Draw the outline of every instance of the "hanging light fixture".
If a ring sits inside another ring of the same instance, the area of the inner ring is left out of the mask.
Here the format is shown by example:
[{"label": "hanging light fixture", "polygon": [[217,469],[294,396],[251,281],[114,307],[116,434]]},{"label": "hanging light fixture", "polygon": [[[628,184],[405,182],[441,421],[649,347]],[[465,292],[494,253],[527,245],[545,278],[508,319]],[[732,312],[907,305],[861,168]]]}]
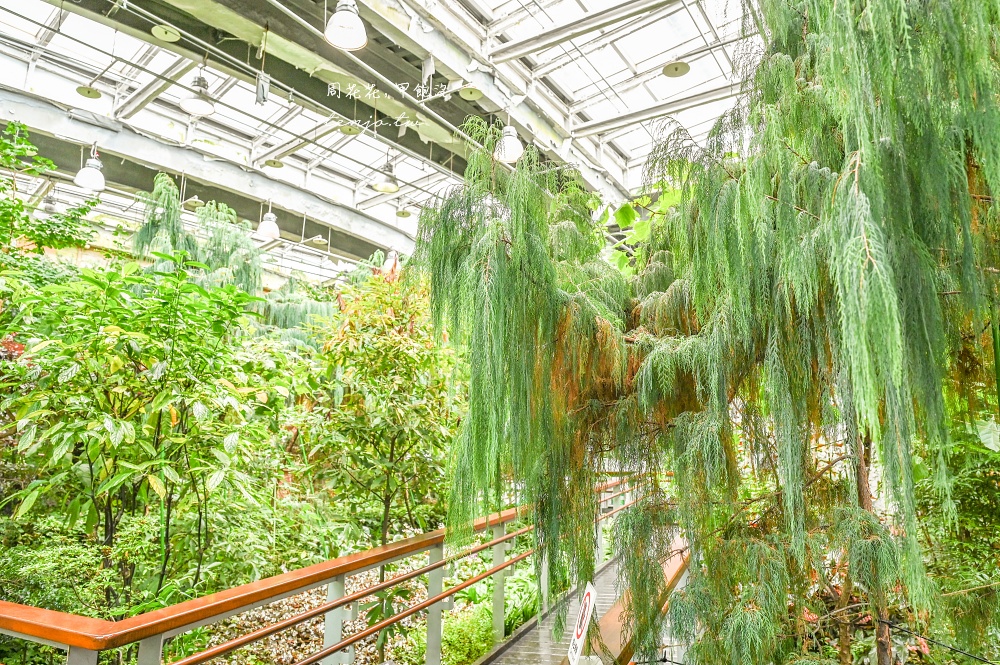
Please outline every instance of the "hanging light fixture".
[{"label": "hanging light fixture", "polygon": [[41,204],[34,210],[34,215],[37,219],[42,220],[46,219],[51,215],[57,212],[57,203],[56,198],[51,194],[47,194],[42,200]]},{"label": "hanging light fixture", "polygon": [[494,152],[494,158],[499,161],[509,164],[514,164],[524,154],[524,147],[518,136],[515,128],[508,123],[503,129],[501,139],[497,142]]},{"label": "hanging light fixture", "polygon": [[84,166],[76,175],[74,179],[74,184],[83,189],[95,192],[99,192],[104,190],[106,186],[106,181],[102,171],[103,165],[99,158],[96,143],[92,146],[91,155],[86,161]]},{"label": "hanging light fixture", "polygon": [[268,205],[268,212],[264,214],[256,230],[256,235],[261,239],[265,241],[272,241],[280,239],[280,230],[277,224],[277,217],[271,210],[271,203],[269,200]]},{"label": "hanging light fixture", "polygon": [[367,45],[368,39],[365,27],[360,17],[357,5],[355,0],[339,0],[335,11],[327,24],[324,35],[327,41],[338,48],[349,51],[359,50]]},{"label": "hanging light fixture", "polygon": [[394,168],[391,159],[388,159],[386,163],[374,174],[370,185],[372,189],[381,193],[392,194],[398,192],[400,188],[398,181],[394,174]]},{"label": "hanging light fixture", "polygon": [[208,92],[208,83],[200,71],[194,78],[191,85],[192,91],[181,98],[179,104],[182,110],[190,115],[197,117],[202,117],[214,114],[216,109],[215,104]]},{"label": "hanging light fixture", "polygon": [[205,206],[205,202],[200,199],[197,194],[190,198],[183,201],[182,205],[185,209],[193,211],[201,208]]},{"label": "hanging light fixture", "polygon": [[690,64],[682,60],[677,60],[667,63],[662,70],[663,75],[672,78],[677,78],[686,75],[690,70]]}]

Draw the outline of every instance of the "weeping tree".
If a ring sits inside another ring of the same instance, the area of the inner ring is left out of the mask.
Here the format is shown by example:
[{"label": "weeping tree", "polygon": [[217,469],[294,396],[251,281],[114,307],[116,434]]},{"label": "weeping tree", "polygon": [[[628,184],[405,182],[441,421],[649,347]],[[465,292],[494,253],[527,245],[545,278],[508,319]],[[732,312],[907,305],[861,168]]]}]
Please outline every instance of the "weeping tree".
[{"label": "weeping tree", "polygon": [[[197,209],[196,218],[201,237],[185,228],[181,220],[182,204],[178,188],[172,177],[161,172],[155,177],[153,190],[140,196],[144,206],[143,222],[132,238],[136,254],[153,259],[153,271],[171,270],[174,264],[165,258],[183,251],[191,260],[203,265],[196,277],[198,282],[204,285],[218,286],[235,285],[253,296],[262,293],[262,270],[261,253],[251,237],[252,229],[248,222],[239,220],[234,210],[223,203],[212,201]],[[303,326],[317,318],[329,317],[335,309],[331,303],[317,297],[306,284],[293,277],[280,288],[268,293],[253,308],[260,314],[262,323],[280,330],[285,337],[307,343],[314,343]]]},{"label": "weeping tree", "polygon": [[[154,186],[151,192],[141,195],[140,199],[145,205],[143,223],[132,238],[137,255],[155,258],[157,254],[171,256],[178,252],[185,252],[192,260],[204,265],[200,281],[214,286],[235,285],[249,293],[256,294],[261,290],[261,265],[259,252],[250,237],[251,229],[248,223],[240,221],[233,210],[223,203],[210,202],[199,208],[196,213],[198,226],[204,236],[201,238],[184,228],[181,217],[182,205],[178,188],[172,177],[165,173],[159,173],[154,179]],[[162,270],[170,267],[170,262],[160,258],[154,263],[153,270]]]},{"label": "weeping tree", "polygon": [[[595,496],[591,490],[601,470],[632,472],[642,498],[615,526],[622,582],[631,589],[625,619],[640,661],[654,659],[665,620],[659,610],[665,589],[660,567],[670,552],[674,526],[681,525],[690,551],[690,581],[670,602],[671,631],[689,645],[686,658],[695,663],[749,663],[826,657],[816,633],[830,634],[839,662],[852,663],[857,628],[874,632],[879,665],[891,661],[890,624],[898,622],[916,631],[953,631],[969,649],[991,644],[989,630],[961,630],[964,613],[942,596],[925,570],[914,493],[914,450],[925,458],[944,520],[954,514],[948,469],[951,432],[996,404],[993,343],[988,334],[998,306],[997,207],[992,196],[1000,185],[997,36],[1000,5],[996,0],[764,0],[747,9],[748,29],[761,30],[766,48],[743,60],[745,93],[701,144],[678,128],[663,132],[647,164],[650,191],[680,191],[680,199],[646,204],[647,228],[628,263],[629,280],[600,258],[600,239],[586,196],[570,178],[540,168],[531,149],[511,173],[491,158],[500,129],[474,120],[467,129],[482,147],[471,155],[465,181],[421,217],[419,259],[431,277],[434,320],[470,350],[469,414],[454,458],[453,523],[496,506],[507,489],[534,508],[538,545],[548,557],[553,581],[566,572],[580,582],[593,576]],[[994,627],[999,626],[996,595],[982,596]]]}]

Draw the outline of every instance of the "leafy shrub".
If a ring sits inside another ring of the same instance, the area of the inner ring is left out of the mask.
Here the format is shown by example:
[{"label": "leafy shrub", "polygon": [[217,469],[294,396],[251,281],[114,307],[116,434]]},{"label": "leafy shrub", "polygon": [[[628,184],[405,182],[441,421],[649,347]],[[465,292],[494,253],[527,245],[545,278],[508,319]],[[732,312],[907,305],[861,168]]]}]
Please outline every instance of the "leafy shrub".
[{"label": "leafy shrub", "polygon": [[[442,643],[442,665],[470,665],[487,653],[493,647],[492,624],[492,613],[487,605],[469,607],[454,614],[446,614],[444,621]],[[419,629],[410,632],[404,647],[395,651],[391,658],[400,665],[423,665],[425,661],[426,645],[426,630]]]}]

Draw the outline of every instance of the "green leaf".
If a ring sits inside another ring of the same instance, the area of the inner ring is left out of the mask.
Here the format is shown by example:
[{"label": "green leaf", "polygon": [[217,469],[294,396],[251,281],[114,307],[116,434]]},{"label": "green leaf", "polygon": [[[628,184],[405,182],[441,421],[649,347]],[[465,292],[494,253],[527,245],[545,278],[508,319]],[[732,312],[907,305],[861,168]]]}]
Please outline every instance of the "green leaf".
[{"label": "green leaf", "polygon": [[614,213],[614,217],[617,224],[621,229],[629,229],[638,217],[638,215],[634,207],[629,203],[625,203]]},{"label": "green leaf", "polygon": [[39,489],[36,488],[29,493],[20,504],[14,516],[15,520],[19,519],[28,513],[36,501],[39,495]]},{"label": "green leaf", "polygon": [[146,479],[150,487],[159,497],[162,501],[166,499],[166,489],[161,480],[156,475],[148,475]]},{"label": "green leaf", "polygon": [[977,420],[976,423],[978,437],[985,447],[992,451],[1000,453],[1000,426],[994,420],[986,421]]},{"label": "green leaf", "polygon": [[207,480],[207,487],[209,491],[213,491],[222,483],[225,478],[226,473],[224,469],[219,469],[212,473]]}]

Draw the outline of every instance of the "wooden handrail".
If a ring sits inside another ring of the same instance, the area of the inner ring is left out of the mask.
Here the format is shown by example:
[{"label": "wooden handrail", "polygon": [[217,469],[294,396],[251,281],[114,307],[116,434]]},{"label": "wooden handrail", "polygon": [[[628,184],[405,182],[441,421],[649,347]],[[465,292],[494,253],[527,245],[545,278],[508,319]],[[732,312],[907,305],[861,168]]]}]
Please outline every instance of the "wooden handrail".
[{"label": "wooden handrail", "polygon": [[[0,600],[0,630],[52,643],[95,651],[107,650],[136,642],[146,638],[205,623],[215,618],[244,611],[272,600],[316,587],[335,577],[368,569],[443,544],[445,539],[445,529],[430,532],[271,577],[117,621],[111,621],[29,606]],[[516,520],[529,510],[522,506],[509,509],[475,521],[472,528],[477,531]],[[600,492],[628,481],[629,477],[621,477],[603,484],[594,490]]]},{"label": "wooden handrail", "polygon": [[[22,635],[74,647],[97,651],[114,648],[218,617],[248,609],[279,596],[287,595],[321,585],[334,577],[370,568],[442,544],[445,539],[445,529],[438,530],[243,585],[115,622],[8,602],[0,600],[0,629]],[[513,508],[476,521],[473,526],[476,531],[515,520],[525,511],[521,508]]]}]

